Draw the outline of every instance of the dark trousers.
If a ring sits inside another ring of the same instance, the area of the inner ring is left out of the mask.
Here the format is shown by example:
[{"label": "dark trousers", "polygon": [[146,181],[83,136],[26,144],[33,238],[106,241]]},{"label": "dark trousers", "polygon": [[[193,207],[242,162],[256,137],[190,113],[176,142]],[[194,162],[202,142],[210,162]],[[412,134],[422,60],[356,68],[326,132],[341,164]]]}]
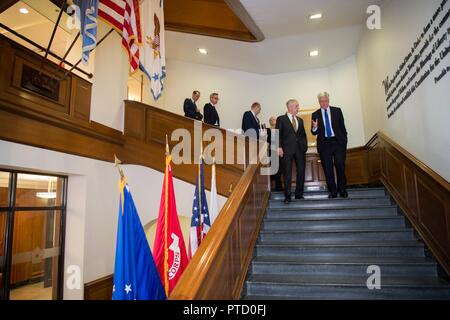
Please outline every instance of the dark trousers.
[{"label": "dark trousers", "polygon": [[279,168],[276,174],[272,175],[271,176],[271,181],[275,181],[275,189],[277,190],[281,190],[283,189],[282,182],[281,178],[283,174],[283,159],[281,158],[279,158]]},{"label": "dark trousers", "polygon": [[296,168],[296,187],[295,196],[302,196],[304,191],[305,169],[305,153],[300,152],[298,149],[295,154],[285,154],[283,158],[285,193],[286,196],[290,196],[292,187],[292,173],[293,163],[295,160]]},{"label": "dark trousers", "polygon": [[[346,190],[346,185],[347,183],[345,173],[346,151],[346,146],[338,143],[336,139],[330,138],[332,139],[326,139],[322,145],[319,152],[323,170],[326,178],[328,190],[331,194],[332,193],[342,192]],[[334,166],[336,168],[337,186],[335,181]]]}]

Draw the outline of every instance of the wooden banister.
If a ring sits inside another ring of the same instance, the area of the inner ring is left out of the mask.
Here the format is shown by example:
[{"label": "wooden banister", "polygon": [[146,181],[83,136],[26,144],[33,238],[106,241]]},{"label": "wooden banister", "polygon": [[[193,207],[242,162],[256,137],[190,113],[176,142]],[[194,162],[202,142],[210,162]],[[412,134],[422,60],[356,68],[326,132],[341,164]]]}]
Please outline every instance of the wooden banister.
[{"label": "wooden banister", "polygon": [[256,165],[249,165],[232,194],[228,199],[205,239],[189,264],[171,295],[170,299],[174,300],[213,299],[239,299],[248,269],[251,261],[259,230],[269,198],[269,177],[260,175],[260,164]]}]

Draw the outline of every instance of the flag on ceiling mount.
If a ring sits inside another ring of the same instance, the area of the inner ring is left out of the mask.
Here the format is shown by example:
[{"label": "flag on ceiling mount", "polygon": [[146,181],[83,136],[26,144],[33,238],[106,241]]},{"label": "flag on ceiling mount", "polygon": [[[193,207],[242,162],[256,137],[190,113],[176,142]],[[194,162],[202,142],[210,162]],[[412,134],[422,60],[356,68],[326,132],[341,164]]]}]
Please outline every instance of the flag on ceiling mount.
[{"label": "flag on ceiling mount", "polygon": [[164,87],[164,83],[166,76],[165,44],[164,29],[164,0],[144,0],[141,5],[143,33],[143,47],[140,68],[151,82],[151,92],[154,100],[156,101],[161,97]]},{"label": "flag on ceiling mount", "polygon": [[188,260],[185,243],[179,222],[173,184],[171,157],[168,151],[168,145],[166,145],[167,152],[166,159],[164,181],[161,196],[159,213],[155,239],[153,248],[156,265],[162,281],[166,295],[169,296],[188,264]]},{"label": "flag on ceiling mount", "polygon": [[128,54],[130,63],[130,69],[131,73],[135,72],[139,67],[140,63],[140,46],[142,42],[141,21],[139,5],[139,0],[99,0],[98,16],[100,17],[122,35],[122,44]]},{"label": "flag on ceiling mount", "polygon": [[114,283],[112,297],[113,300],[165,300],[166,296],[143,228],[136,209],[135,205],[125,178],[123,177],[120,184],[120,189],[121,195],[119,209],[119,218],[117,234],[116,251],[114,274]]},{"label": "flag on ceiling mount", "polygon": [[92,50],[96,47],[97,39],[97,26],[98,4],[99,0],[73,0],[73,4],[79,7],[79,17],[77,17],[80,21],[80,31],[82,38],[82,60],[83,64],[87,64],[89,60],[90,52]]}]

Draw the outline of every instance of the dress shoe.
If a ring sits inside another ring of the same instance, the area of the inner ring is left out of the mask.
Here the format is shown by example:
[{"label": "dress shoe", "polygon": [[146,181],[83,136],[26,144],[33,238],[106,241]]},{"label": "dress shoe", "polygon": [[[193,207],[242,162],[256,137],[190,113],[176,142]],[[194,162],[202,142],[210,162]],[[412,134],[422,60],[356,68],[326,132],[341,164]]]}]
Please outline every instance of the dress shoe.
[{"label": "dress shoe", "polygon": [[295,198],[297,200],[301,200],[305,199],[303,195],[296,195]]},{"label": "dress shoe", "polygon": [[329,194],[328,198],[331,199],[337,198],[337,193],[329,193]]},{"label": "dress shoe", "polygon": [[286,204],[293,202],[292,201],[291,196],[286,196],[284,202]]},{"label": "dress shoe", "polygon": [[343,198],[348,198],[348,192],[344,190],[343,192],[340,192],[340,197]]}]

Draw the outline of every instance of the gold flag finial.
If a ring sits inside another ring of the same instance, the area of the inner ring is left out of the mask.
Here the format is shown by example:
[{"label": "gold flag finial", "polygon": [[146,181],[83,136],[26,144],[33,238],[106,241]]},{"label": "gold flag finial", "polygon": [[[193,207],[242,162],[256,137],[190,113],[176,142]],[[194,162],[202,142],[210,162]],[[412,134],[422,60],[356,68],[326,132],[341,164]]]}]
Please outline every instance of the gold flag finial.
[{"label": "gold flag finial", "polygon": [[168,136],[166,133],[166,156],[169,156],[170,154],[169,146],[168,141]]},{"label": "gold flag finial", "polygon": [[115,167],[117,167],[122,181],[125,177],[122,169],[120,165],[122,164],[122,162],[116,155],[115,153],[114,155],[114,159]]}]

